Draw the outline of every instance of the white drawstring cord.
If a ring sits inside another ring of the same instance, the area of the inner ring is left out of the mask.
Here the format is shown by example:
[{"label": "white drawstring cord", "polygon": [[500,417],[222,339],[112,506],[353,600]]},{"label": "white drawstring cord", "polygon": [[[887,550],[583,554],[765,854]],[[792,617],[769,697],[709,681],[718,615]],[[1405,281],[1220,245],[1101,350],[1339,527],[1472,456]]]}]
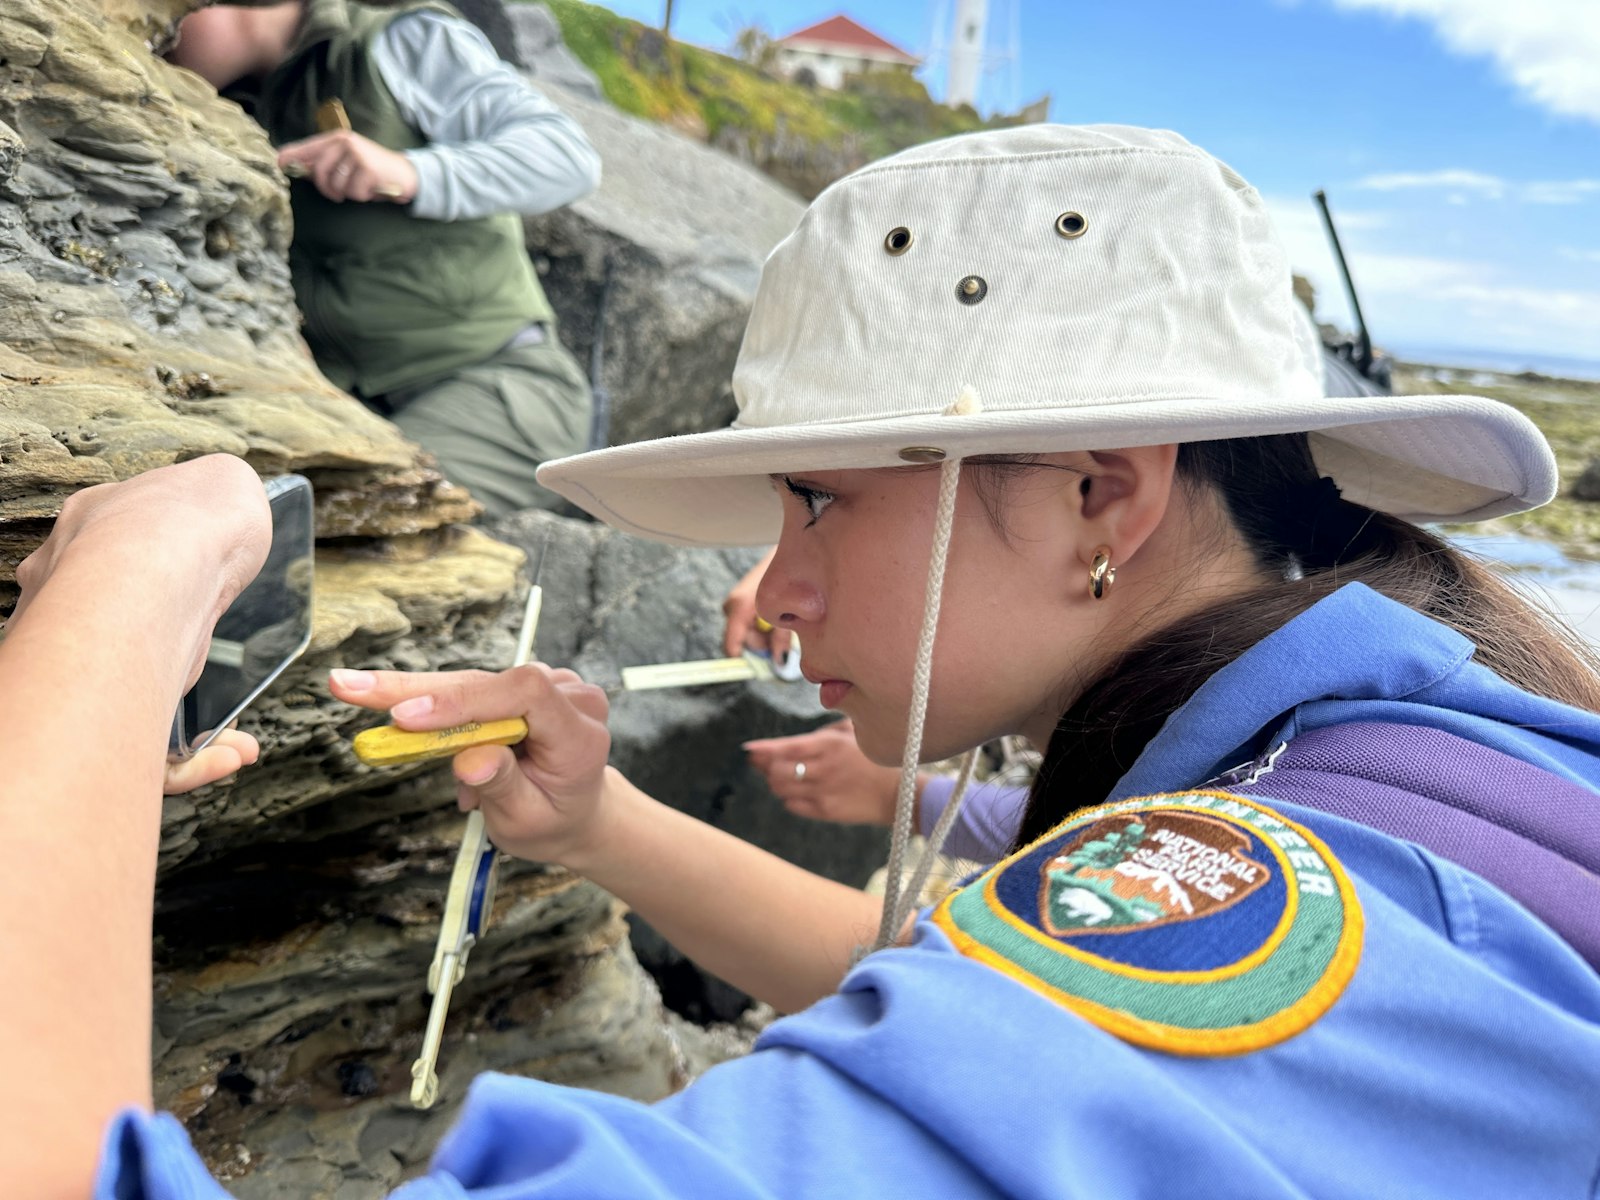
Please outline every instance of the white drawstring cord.
[{"label": "white drawstring cord", "polygon": [[[942,596],[942,586],[953,526],[960,471],[960,458],[951,458],[943,461],[934,536],[927,581],[923,620],[913,676],[913,689],[887,869],[882,920],[870,951],[886,948],[896,940],[908,909],[905,904],[902,874],[906,847],[910,837],[915,805],[915,791],[931,676],[931,661]],[[931,846],[917,874],[925,879],[924,869],[935,848]],[[953,797],[945,815],[952,820],[958,797]]]},{"label": "white drawstring cord", "polygon": [[919,904],[924,888],[936,862],[941,856],[940,852],[968,791],[979,752],[974,748],[963,756],[953,792],[945,808],[927,838],[927,843],[909,884],[901,893],[897,912],[891,916],[896,930],[903,928],[906,919]]}]

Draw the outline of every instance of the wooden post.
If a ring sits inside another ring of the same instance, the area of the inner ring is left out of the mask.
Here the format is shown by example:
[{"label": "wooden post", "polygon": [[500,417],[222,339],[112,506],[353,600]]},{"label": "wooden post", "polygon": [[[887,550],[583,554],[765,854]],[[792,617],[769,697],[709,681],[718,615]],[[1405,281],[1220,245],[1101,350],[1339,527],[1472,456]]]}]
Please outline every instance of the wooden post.
[{"label": "wooden post", "polygon": [[665,12],[662,29],[663,34],[670,36],[670,29],[672,20],[673,8],[673,0],[666,0],[665,7]]}]

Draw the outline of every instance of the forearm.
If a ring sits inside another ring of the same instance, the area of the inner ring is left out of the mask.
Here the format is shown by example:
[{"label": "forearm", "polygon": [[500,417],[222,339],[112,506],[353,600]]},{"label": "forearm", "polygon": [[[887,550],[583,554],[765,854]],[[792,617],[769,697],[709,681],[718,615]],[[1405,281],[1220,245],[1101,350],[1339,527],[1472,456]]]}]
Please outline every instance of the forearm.
[{"label": "forearm", "polygon": [[0,1028],[0,1056],[11,1082],[0,1099],[0,1162],[4,1162],[5,1194],[43,1198],[87,1195],[102,1131],[116,1109],[150,1101],[149,1043],[151,911],[160,817],[164,749],[174,703],[183,690],[185,663],[184,596],[116,586],[119,564],[151,581],[148,565],[131,563],[112,546],[60,564],[0,644],[0,939],[11,983]]},{"label": "forearm", "polygon": [[[406,152],[418,174],[418,190],[411,209],[419,217],[448,221],[473,219],[507,211],[534,216],[569,204],[592,191],[599,179],[598,157],[567,130],[538,123],[513,126],[491,140],[459,145],[438,145]],[[562,114],[552,114],[562,122],[571,124]]]},{"label": "forearm", "polygon": [[880,898],[823,878],[650,798],[613,770],[608,770],[604,798],[610,816],[595,853],[567,864],[623,900],[697,965],[783,1012],[797,1011],[837,989],[856,947],[870,943],[882,913]]},{"label": "forearm", "polygon": [[504,212],[534,215],[565,206],[596,188],[600,174],[600,160],[580,126],[531,87],[513,68],[499,60],[481,33],[465,22],[429,12],[415,12],[395,18],[374,44],[374,62],[406,120],[427,139],[427,146],[405,152],[418,175],[412,213],[433,220],[467,220]]}]

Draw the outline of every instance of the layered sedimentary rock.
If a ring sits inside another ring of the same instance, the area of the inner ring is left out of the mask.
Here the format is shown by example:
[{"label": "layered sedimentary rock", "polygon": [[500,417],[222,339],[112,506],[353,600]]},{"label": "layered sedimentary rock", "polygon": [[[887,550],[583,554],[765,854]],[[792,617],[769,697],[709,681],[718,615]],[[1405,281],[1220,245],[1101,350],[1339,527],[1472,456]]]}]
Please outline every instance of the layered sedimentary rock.
[{"label": "layered sedimentary rock", "polygon": [[170,26],[177,4],[110,0],[104,14],[82,0],[16,0],[0,16],[0,468],[0,601],[8,605],[15,563],[42,539],[64,496],[81,486],[130,476],[148,468],[214,451],[240,454],[264,473],[303,470],[319,487],[319,533],[323,536],[376,536],[429,529],[472,516],[476,507],[393,429],[321,379],[300,341],[284,255],[290,233],[287,199],[268,145],[252,122],[193,75],[168,68],[147,49]]},{"label": "layered sedimentary rock", "polygon": [[[653,1099],[738,1042],[714,1043],[669,1015],[631,952],[622,912],[611,897],[557,868],[507,863],[492,926],[458,991],[441,1062],[443,1103],[423,1115],[405,1098],[426,1006],[424,981],[461,823],[447,771],[428,765],[376,772],[352,758],[348,737],[376,718],[331,701],[325,671],[339,664],[417,670],[499,666],[510,657],[526,574],[524,550],[547,545],[541,655],[613,682],[622,665],[715,653],[721,596],[750,557],[640,547],[584,523],[527,516],[494,535],[460,524],[477,513],[472,497],[442,479],[427,455],[320,377],[301,343],[284,257],[290,232],[284,181],[258,128],[201,82],[153,56],[190,0],[10,0],[0,12],[0,617],[15,599],[14,570],[74,490],[215,450],[242,455],[264,474],[300,470],[316,483],[319,544],[313,645],[245,720],[263,743],[263,763],[234,780],[165,803],[157,903],[156,1098],[184,1117],[203,1152],[241,1197],[375,1196],[420,1165],[474,1072],[491,1066]],[[744,769],[739,738],[801,728],[821,718],[808,694],[738,686],[689,696],[617,697],[617,760],[644,785],[773,844],[798,831]],[[659,332],[698,381],[672,394],[687,406],[721,392],[755,266],[751,246],[684,267],[700,233],[680,236],[681,256],[621,255],[618,320]],[[871,837],[838,845],[809,828],[799,857],[859,877],[876,853]],[[628,416],[633,374],[659,361],[621,337],[619,424],[636,430],[687,419],[677,412]],[[643,188],[604,201],[613,228],[643,228],[660,218]],[[575,225],[562,244],[576,260],[600,262],[617,243],[595,225],[592,245]],[[716,327],[721,354],[694,360],[681,343]],[[702,313],[698,326],[645,308],[645,297]],[[718,291],[724,261],[739,286]]]}]

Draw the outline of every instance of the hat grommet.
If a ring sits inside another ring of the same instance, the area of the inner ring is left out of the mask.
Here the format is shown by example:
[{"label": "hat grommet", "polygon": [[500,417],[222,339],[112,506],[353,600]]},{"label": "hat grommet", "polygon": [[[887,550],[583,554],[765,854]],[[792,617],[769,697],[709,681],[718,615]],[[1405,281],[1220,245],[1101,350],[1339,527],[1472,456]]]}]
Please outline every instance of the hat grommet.
[{"label": "hat grommet", "polygon": [[946,452],[940,448],[925,446],[911,446],[900,449],[897,456],[908,463],[923,464],[941,463],[947,456]]},{"label": "hat grommet", "polygon": [[891,256],[901,256],[910,249],[914,239],[912,232],[906,226],[898,226],[891,230],[884,239],[884,251]]},{"label": "hat grommet", "polygon": [[1080,213],[1073,211],[1067,211],[1060,214],[1054,222],[1055,231],[1062,237],[1068,239],[1075,239],[1082,236],[1087,231],[1088,225],[1087,219]]},{"label": "hat grommet", "polygon": [[986,297],[988,290],[988,284],[982,277],[975,275],[968,275],[959,281],[956,290],[957,298],[966,305],[975,305],[979,303]]}]

